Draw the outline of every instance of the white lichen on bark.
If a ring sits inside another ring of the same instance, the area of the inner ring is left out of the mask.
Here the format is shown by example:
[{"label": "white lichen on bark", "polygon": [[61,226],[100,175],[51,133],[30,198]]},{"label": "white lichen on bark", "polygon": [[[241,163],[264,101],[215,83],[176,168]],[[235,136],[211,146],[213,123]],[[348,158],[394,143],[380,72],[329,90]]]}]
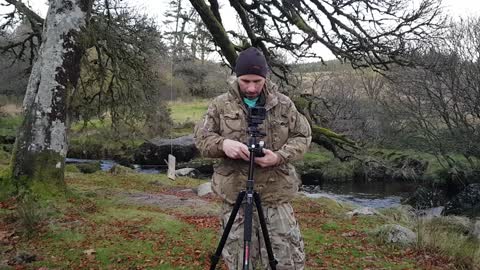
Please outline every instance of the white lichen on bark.
[{"label": "white lichen on bark", "polygon": [[67,110],[67,92],[72,90],[78,80],[82,50],[77,44],[80,31],[84,27],[92,5],[92,1],[86,0],[50,0],[42,37],[42,42],[37,59],[33,66],[23,104],[25,113],[25,118],[19,130],[13,158],[13,175],[17,179],[23,176],[32,177],[39,175],[44,178],[50,175],[58,180],[63,181],[63,166],[67,151],[67,136],[66,132]]},{"label": "white lichen on bark", "polygon": [[52,112],[52,107],[58,91],[67,91],[66,86],[61,84],[57,80],[57,76],[60,71],[66,72],[63,66],[65,54],[71,51],[72,47],[65,47],[65,43],[72,43],[76,41],[68,34],[72,31],[79,31],[85,24],[86,13],[82,11],[75,1],[56,0],[50,2],[50,6],[45,23],[43,37],[43,42],[40,49],[38,58],[33,67],[26,93],[23,106],[25,110],[33,106],[36,111],[33,115],[35,116],[32,132],[33,139],[29,146],[29,151],[40,151],[45,149],[49,149],[62,154],[62,156],[66,156],[66,129],[65,122],[58,119],[52,121],[46,116]]}]

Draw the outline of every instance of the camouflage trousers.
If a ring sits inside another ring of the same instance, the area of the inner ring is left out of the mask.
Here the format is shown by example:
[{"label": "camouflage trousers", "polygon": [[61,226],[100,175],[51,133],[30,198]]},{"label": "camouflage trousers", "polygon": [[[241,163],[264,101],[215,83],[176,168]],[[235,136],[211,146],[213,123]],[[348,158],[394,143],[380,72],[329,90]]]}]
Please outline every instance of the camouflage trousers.
[{"label": "camouflage trousers", "polygon": [[[275,258],[278,262],[276,270],[303,270],[305,261],[304,245],[297,221],[295,219],[292,206],[288,203],[284,203],[274,207],[270,207],[262,206],[273,251]],[[244,208],[245,204],[242,204],[236,217],[223,250],[222,256],[229,270],[239,270],[243,269],[243,260],[244,238],[243,228],[244,220]],[[268,257],[258,216],[255,205],[254,208],[252,229],[252,238],[250,250],[250,269],[271,269],[268,264]],[[222,232],[226,225],[230,216],[233,206],[224,202],[222,209]]]}]

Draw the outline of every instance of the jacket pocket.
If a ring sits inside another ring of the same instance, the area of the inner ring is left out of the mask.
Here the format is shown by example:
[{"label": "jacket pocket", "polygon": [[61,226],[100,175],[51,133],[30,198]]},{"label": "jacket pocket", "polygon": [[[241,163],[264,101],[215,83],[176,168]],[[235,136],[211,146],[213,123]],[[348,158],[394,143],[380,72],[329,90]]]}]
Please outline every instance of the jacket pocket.
[{"label": "jacket pocket", "polygon": [[243,131],[242,130],[242,122],[240,118],[240,114],[238,112],[234,112],[232,113],[224,114],[223,117],[223,133],[226,134]]},{"label": "jacket pocket", "polygon": [[219,165],[221,166],[216,167],[212,179],[212,188],[216,194],[220,195],[226,201],[233,204],[235,201],[239,191],[241,190],[243,185],[240,185],[237,180],[239,176],[238,171],[233,167],[229,166],[225,166]]},{"label": "jacket pocket", "polygon": [[220,175],[224,176],[228,176],[232,174],[235,170],[235,169],[229,166],[223,166],[219,165],[219,166],[215,168],[214,172]]},{"label": "jacket pocket", "polygon": [[274,121],[274,126],[273,128],[274,132],[273,137],[274,135],[273,142],[273,146],[274,150],[279,150],[288,140],[289,133],[289,129],[288,116],[282,114],[282,116]]}]

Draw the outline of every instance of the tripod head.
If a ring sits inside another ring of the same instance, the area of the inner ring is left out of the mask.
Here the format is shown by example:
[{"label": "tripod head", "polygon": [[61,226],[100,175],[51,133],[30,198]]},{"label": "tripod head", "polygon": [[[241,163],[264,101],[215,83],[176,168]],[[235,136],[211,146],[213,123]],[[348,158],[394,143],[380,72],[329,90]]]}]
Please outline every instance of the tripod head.
[{"label": "tripod head", "polygon": [[257,137],[262,137],[266,135],[265,133],[260,131],[258,127],[259,124],[262,124],[266,117],[266,110],[264,107],[257,106],[253,107],[248,107],[248,131],[249,136],[248,147],[252,154],[256,157],[264,157],[263,150],[264,144],[263,140],[257,143]]}]

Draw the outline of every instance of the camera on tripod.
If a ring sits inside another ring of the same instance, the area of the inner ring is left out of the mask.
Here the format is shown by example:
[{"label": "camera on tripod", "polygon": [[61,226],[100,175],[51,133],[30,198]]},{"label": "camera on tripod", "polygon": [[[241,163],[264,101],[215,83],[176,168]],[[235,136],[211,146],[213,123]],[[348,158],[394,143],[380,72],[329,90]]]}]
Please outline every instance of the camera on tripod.
[{"label": "camera on tripod", "polygon": [[250,153],[249,162],[248,177],[246,185],[246,190],[240,192],[238,195],[216,251],[211,260],[210,270],[215,270],[221,254],[239,209],[244,201],[244,247],[243,270],[247,270],[251,269],[250,264],[250,246],[252,241],[253,207],[255,204],[257,211],[259,220],[269,261],[270,269],[276,270],[277,261],[274,256],[272,246],[270,240],[263,210],[261,204],[260,195],[254,189],[254,171],[255,157],[262,157],[266,154],[263,153],[264,141],[257,142],[257,138],[266,136],[266,134],[260,131],[258,127],[266,117],[266,108],[258,106],[248,108],[248,146]]},{"label": "camera on tripod", "polygon": [[257,143],[256,138],[265,136],[266,134],[260,131],[258,127],[259,124],[262,124],[266,117],[266,110],[264,107],[257,106],[253,107],[248,107],[248,127],[249,141],[248,146],[252,151],[255,157],[263,157],[264,155],[263,150],[264,144],[263,140]]}]

